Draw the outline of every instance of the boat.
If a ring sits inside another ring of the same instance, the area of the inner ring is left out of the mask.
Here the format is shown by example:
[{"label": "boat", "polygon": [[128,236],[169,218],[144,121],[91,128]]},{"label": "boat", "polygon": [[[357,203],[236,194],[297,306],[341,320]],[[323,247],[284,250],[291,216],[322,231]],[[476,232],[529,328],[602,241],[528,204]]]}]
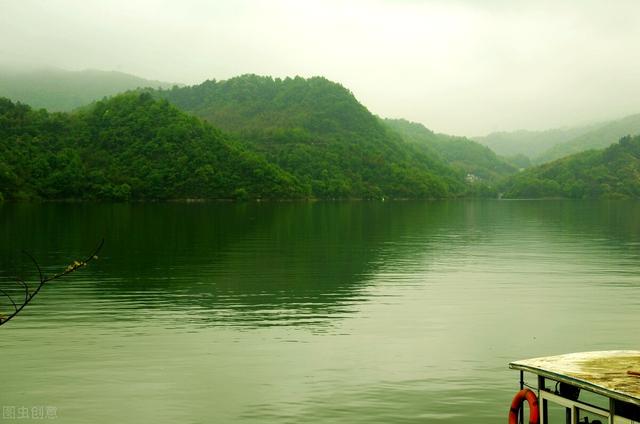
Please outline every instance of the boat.
[{"label": "boat", "polygon": [[640,351],[619,350],[615,351],[582,352],[520,360],[509,363],[509,368],[520,371],[520,388],[513,399],[509,413],[509,424],[606,424],[640,424]]}]

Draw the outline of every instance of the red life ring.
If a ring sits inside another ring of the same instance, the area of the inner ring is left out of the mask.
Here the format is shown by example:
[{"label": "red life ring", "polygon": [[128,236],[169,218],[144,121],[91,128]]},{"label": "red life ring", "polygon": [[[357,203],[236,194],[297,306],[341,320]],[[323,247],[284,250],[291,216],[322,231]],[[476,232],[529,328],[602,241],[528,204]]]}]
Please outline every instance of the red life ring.
[{"label": "red life ring", "polygon": [[539,424],[539,406],[536,394],[531,389],[523,389],[518,392],[513,399],[509,414],[509,424],[518,424],[518,416],[523,403],[526,399],[529,407],[529,424]]}]

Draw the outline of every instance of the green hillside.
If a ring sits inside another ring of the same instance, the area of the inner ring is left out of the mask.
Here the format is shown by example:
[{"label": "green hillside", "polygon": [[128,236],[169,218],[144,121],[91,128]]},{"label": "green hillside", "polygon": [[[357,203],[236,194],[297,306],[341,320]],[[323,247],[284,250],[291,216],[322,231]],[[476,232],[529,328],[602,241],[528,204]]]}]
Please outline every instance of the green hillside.
[{"label": "green hillside", "polygon": [[[570,128],[562,128],[543,131],[528,131],[524,130],[509,132],[496,132],[483,137],[474,137],[474,140],[489,147],[497,153],[506,157],[513,163],[517,163],[516,155],[525,155],[535,164],[541,164],[590,149],[598,149],[606,147],[617,142],[623,136],[640,134],[640,114],[635,114],[621,119],[592,125]],[[527,162],[518,162],[523,165]]]},{"label": "green hillside", "polygon": [[563,143],[556,145],[535,158],[536,163],[543,163],[586,150],[603,148],[615,143],[621,138],[628,135],[636,135],[640,134],[640,114],[635,114],[619,120],[609,122],[583,134]]},{"label": "green hillside", "polygon": [[0,195],[6,199],[108,199],[115,200],[138,199],[206,198],[297,198],[309,195],[295,178],[265,160],[258,154],[247,151],[201,120],[181,112],[166,101],[153,99],[149,93],[120,95],[98,103],[77,113],[50,113],[0,98]]},{"label": "green hillside", "polygon": [[50,111],[69,111],[105,97],[141,87],[161,88],[169,88],[172,84],[156,81],[148,80],[124,73],[94,70],[74,71],[69,71],[53,68],[24,71],[0,67],[0,97],[4,97],[30,105],[34,108],[45,108]]},{"label": "green hillside", "polygon": [[473,140],[487,146],[500,155],[507,157],[520,155],[524,155],[532,159],[537,157],[558,144],[564,143],[598,128],[600,125],[592,125],[570,128],[560,128],[541,131],[536,131],[522,130],[506,132],[495,132],[483,137],[473,137]]},{"label": "green hillside", "polygon": [[584,198],[640,198],[640,136],[623,138],[617,143],[603,150],[590,150],[566,157],[547,164],[528,169],[510,178],[502,188],[505,198],[530,198],[553,197]]},{"label": "green hillside", "polygon": [[464,137],[458,137],[435,133],[420,124],[400,119],[386,119],[384,123],[402,135],[406,141],[434,152],[446,162],[460,169],[466,174],[471,174],[483,180],[492,180],[499,177],[515,173],[518,169],[500,158],[489,148]]},{"label": "green hillside", "polygon": [[320,77],[275,79],[253,75],[246,75],[224,81],[207,81],[199,85],[162,90],[155,93],[181,108],[233,134],[250,148],[262,153],[266,158],[297,177],[318,198],[408,198],[421,197],[440,198],[458,194],[464,191],[463,175],[432,154],[427,153],[407,142],[381,122],[356,100],[352,93],[340,85]]}]

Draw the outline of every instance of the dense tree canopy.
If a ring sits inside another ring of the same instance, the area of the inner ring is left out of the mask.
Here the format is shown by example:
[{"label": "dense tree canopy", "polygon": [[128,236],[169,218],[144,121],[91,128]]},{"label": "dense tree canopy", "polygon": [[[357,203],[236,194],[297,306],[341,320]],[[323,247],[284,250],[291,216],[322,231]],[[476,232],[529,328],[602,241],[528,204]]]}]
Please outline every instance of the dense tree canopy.
[{"label": "dense tree canopy", "polygon": [[400,119],[386,119],[384,123],[402,135],[407,141],[425,149],[425,152],[431,151],[448,163],[461,170],[466,174],[472,174],[483,180],[493,180],[499,177],[515,173],[515,167],[499,157],[489,148],[464,137],[459,137],[442,134],[437,134],[420,124]]},{"label": "dense tree canopy", "polygon": [[412,198],[419,197],[440,198],[462,193],[464,189],[463,176],[434,155],[416,148],[389,129],[356,100],[353,94],[340,85],[319,77],[275,79],[253,75],[247,75],[224,81],[208,81],[193,87],[177,87],[155,93],[181,108],[233,134],[249,148],[263,154],[267,159],[298,178],[313,195],[322,198]]},{"label": "dense tree canopy", "polygon": [[617,143],[603,150],[591,150],[563,158],[550,163],[526,170],[514,176],[505,182],[503,188],[504,196],[510,198],[535,198],[548,197],[593,198],[599,197],[614,198],[640,198],[640,136],[623,138]]},{"label": "dense tree canopy", "polygon": [[[48,69],[19,75],[0,69],[0,95],[32,102],[36,106],[60,111],[86,105],[69,113],[50,112],[0,98],[0,200],[39,199],[102,199],[107,200],[204,198],[208,199],[383,198],[438,198],[464,196],[492,196],[502,192],[507,197],[638,197],[638,177],[637,138],[624,138],[606,151],[589,151],[517,174],[517,169],[531,166],[527,153],[534,163],[591,147],[607,146],[616,135],[634,133],[640,128],[640,115],[592,126],[536,132],[525,131],[492,134],[477,140],[513,157],[501,158],[489,148],[466,138],[434,133],[420,124],[402,120],[382,120],[373,115],[345,87],[321,77],[284,79],[246,75],[223,81],[210,80],[196,86],[168,88],[167,84],[115,72],[88,71],[72,72]],[[147,85],[159,87],[142,89],[95,102],[107,94]]]},{"label": "dense tree canopy", "polygon": [[180,111],[163,100],[155,100],[149,93],[130,93],[99,102],[76,114],[49,113],[44,110],[33,110],[27,106],[0,99],[0,191],[6,199],[42,198],[47,199],[116,199],[226,198],[247,197],[288,198],[304,197],[308,194],[296,178],[269,163],[257,153],[250,152],[228,139],[218,130]]},{"label": "dense tree canopy", "polygon": [[640,137],[626,137],[605,150],[584,152],[504,178],[517,170],[486,147],[465,138],[436,134],[421,125],[402,120],[381,120],[370,113],[346,88],[322,78],[295,78],[279,79],[247,75],[225,81],[208,81],[198,86],[130,92],[94,103],[72,113],[52,113],[0,98],[0,199],[97,199],[104,200],[201,198],[205,199],[388,198],[440,198],[469,195],[490,196],[502,192],[505,197],[519,198],[554,197],[640,197]]}]

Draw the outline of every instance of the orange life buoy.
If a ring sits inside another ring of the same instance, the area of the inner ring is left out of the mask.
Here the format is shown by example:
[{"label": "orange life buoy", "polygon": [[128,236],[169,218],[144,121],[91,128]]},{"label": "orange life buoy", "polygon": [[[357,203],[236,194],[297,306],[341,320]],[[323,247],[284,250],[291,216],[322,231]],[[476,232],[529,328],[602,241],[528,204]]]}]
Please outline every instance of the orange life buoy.
[{"label": "orange life buoy", "polygon": [[527,401],[529,408],[529,424],[539,424],[539,408],[537,396],[531,389],[523,389],[518,392],[513,399],[509,414],[509,424],[518,424],[518,416],[524,400]]}]

